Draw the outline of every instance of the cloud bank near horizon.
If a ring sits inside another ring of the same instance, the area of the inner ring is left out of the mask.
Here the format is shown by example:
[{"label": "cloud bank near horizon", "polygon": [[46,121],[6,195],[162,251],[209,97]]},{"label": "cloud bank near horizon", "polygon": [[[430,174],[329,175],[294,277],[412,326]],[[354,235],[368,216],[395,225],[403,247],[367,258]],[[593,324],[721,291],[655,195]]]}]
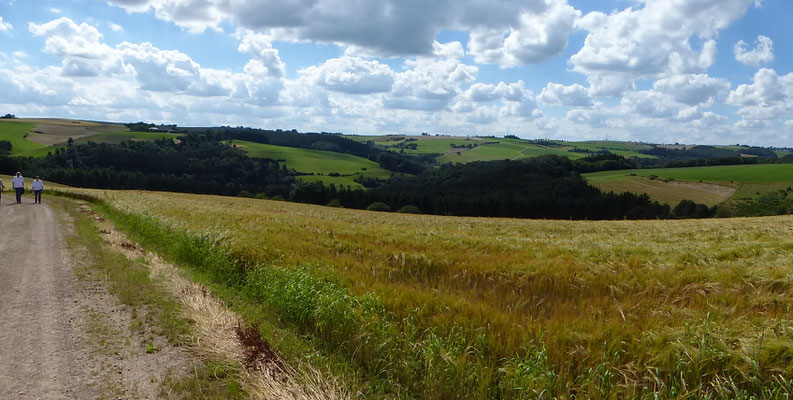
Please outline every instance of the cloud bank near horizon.
[{"label": "cloud bank near horizon", "polygon": [[[613,139],[699,143],[734,143],[789,145],[793,132],[793,78],[790,61],[779,49],[789,48],[786,37],[763,32],[763,26],[739,26],[749,13],[775,12],[769,8],[789,6],[751,0],[642,0],[625,9],[613,8],[611,1],[595,1],[595,10],[586,12],[575,8],[572,0],[441,0],[429,3],[415,0],[346,1],[334,0],[99,0],[72,4],[41,2],[52,18],[42,20],[35,7],[12,1],[0,7],[0,36],[25,39],[0,52],[0,84],[7,89],[0,101],[4,113],[88,118],[121,121],[175,122],[184,125],[246,125],[273,128],[371,133],[516,134],[520,136],[571,139]],[[205,39],[206,46],[185,48],[151,39],[140,29],[163,28],[176,26],[175,37]],[[228,65],[201,65],[213,51],[236,53]],[[128,18],[143,19],[145,27],[125,23]],[[236,43],[232,50],[216,47],[218,42]],[[100,15],[117,15],[115,20],[102,19]]]}]

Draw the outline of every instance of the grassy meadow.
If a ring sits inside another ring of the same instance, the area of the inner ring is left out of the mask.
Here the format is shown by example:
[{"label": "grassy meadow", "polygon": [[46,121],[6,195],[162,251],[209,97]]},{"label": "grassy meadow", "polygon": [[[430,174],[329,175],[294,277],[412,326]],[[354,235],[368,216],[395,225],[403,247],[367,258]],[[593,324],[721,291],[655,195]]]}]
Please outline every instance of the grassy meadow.
[{"label": "grassy meadow", "polygon": [[[113,207],[131,215],[124,226],[163,249],[261,305],[260,313],[314,341],[326,352],[343,358],[375,383],[367,397],[426,398],[787,398],[793,391],[793,279],[793,217],[745,218],[671,221],[552,221],[445,217],[368,212],[262,200],[150,192],[80,190],[106,200]],[[228,256],[209,256],[219,248]]]},{"label": "grassy meadow", "polygon": [[29,152],[33,152],[37,150],[45,148],[46,146],[27,140],[26,138],[31,130],[35,127],[36,123],[24,122],[13,120],[0,120],[0,140],[6,140],[11,142],[12,146],[12,154],[19,155],[23,155]]},{"label": "grassy meadow", "polygon": [[631,175],[648,177],[653,175],[662,178],[689,181],[726,182],[758,182],[763,183],[793,181],[793,164],[749,164],[745,165],[736,165],[693,167],[608,171],[585,174],[586,178],[594,182],[612,179],[617,180]]},{"label": "grassy meadow", "polygon": [[0,120],[0,140],[9,140],[12,144],[12,155],[35,157],[43,157],[59,148],[65,147],[69,137],[79,144],[90,141],[99,142],[118,143],[124,140],[160,138],[167,134],[156,134],[145,132],[129,132],[124,125],[86,121],[59,119],[12,119],[8,120]]},{"label": "grassy meadow", "polygon": [[[235,140],[233,143],[239,148],[245,151],[250,157],[261,158],[270,158],[286,164],[287,168],[293,169],[301,173],[311,173],[315,175],[304,175],[299,178],[306,181],[323,181],[326,185],[331,184],[349,186],[356,188],[363,187],[353,180],[359,176],[380,179],[387,179],[391,176],[392,172],[382,168],[376,162],[350,154],[327,151],[280,146]],[[341,176],[329,176],[330,173],[336,173]]]},{"label": "grassy meadow", "polygon": [[[651,158],[656,157],[636,152],[638,150],[650,148],[650,145],[630,142],[608,141],[584,141],[580,142],[548,141],[553,144],[547,146],[537,144],[531,141],[511,138],[467,137],[390,135],[380,136],[362,136],[350,135],[344,137],[359,141],[370,141],[379,146],[395,151],[403,151],[408,154],[439,154],[437,161],[441,163],[467,163],[477,161],[487,161],[533,157],[544,155],[555,155],[566,156],[574,159],[586,156],[590,153],[570,151],[576,149],[594,152],[606,150],[612,153],[628,157]],[[402,147],[410,144],[416,144],[416,149]],[[478,145],[473,148],[459,148],[459,146]]]},{"label": "grassy meadow", "polygon": [[590,184],[606,191],[648,193],[653,199],[674,205],[681,200],[686,199],[710,205],[714,205],[732,199],[751,199],[793,185],[793,164],[749,164],[741,165],[626,170],[597,172],[583,175]]}]

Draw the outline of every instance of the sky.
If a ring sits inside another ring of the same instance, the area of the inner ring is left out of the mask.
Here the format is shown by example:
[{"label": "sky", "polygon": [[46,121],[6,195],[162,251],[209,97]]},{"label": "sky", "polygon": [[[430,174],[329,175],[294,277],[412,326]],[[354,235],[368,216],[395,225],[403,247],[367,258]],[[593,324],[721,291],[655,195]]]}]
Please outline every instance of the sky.
[{"label": "sky", "polygon": [[123,122],[143,121],[191,126],[225,125],[363,134],[423,133],[461,135],[515,135],[526,138],[633,140],[660,143],[739,144],[793,147],[793,1],[787,0],[0,0],[0,114],[11,113],[21,117],[58,117]]}]

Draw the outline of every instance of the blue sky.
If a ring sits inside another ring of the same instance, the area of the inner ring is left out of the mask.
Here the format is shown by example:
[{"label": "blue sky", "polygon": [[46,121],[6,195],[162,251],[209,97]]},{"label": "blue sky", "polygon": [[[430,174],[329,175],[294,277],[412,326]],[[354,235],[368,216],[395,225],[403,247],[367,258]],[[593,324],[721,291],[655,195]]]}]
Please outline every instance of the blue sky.
[{"label": "blue sky", "polygon": [[0,111],[27,117],[66,117],[126,122],[139,120],[194,125],[242,125],[258,127],[371,134],[432,132],[460,135],[515,134],[525,138],[614,139],[666,142],[793,146],[793,29],[788,21],[793,14],[793,2],[786,0],[213,0],[0,0],[0,107]]}]

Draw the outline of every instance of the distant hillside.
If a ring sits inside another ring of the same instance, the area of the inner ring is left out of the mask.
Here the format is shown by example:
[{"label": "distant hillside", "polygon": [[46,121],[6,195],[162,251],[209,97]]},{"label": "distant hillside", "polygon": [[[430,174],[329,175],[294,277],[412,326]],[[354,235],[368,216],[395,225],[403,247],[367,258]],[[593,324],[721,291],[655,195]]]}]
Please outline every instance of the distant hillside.
[{"label": "distant hillside", "polygon": [[[793,212],[793,199],[788,199],[793,176],[776,177],[771,171],[785,171],[793,162],[793,152],[787,148],[765,148],[740,145],[704,145],[658,144],[622,141],[568,141],[544,139],[526,140],[513,135],[470,137],[427,135],[356,136],[337,133],[301,133],[295,130],[271,130],[243,127],[182,127],[139,122],[123,124],[62,119],[20,119],[0,117],[0,172],[8,173],[28,167],[47,173],[49,178],[80,186],[115,188],[164,189],[192,192],[281,198],[294,201],[362,208],[376,201],[396,209],[411,205],[429,213],[462,215],[564,218],[678,217],[682,211],[635,213],[627,206],[612,207],[609,192],[647,194],[653,200],[674,207],[683,199],[721,208],[723,215],[767,215]],[[532,191],[572,189],[556,181],[560,177],[542,176],[529,185],[517,186],[539,171],[503,163],[528,160],[540,157],[553,157],[574,162],[568,170],[571,180],[580,173],[591,173],[581,185],[593,185],[603,191],[603,207],[589,207],[571,200],[558,211],[550,206],[567,195],[559,192],[539,200]],[[467,181],[479,179],[475,170],[488,178],[473,185]],[[499,189],[472,190],[498,183]],[[728,182],[713,177],[725,171]],[[143,162],[152,162],[153,168],[138,168]],[[473,169],[453,168],[475,163]],[[151,161],[162,153],[173,156]],[[151,143],[147,148],[133,143]],[[451,175],[466,174],[463,180]],[[512,203],[505,199],[517,196]]]},{"label": "distant hillside", "polygon": [[232,145],[246,152],[250,157],[268,159],[272,159],[297,172],[299,179],[309,182],[321,181],[328,185],[347,186],[354,188],[362,188],[362,179],[372,179],[387,180],[394,172],[384,169],[377,163],[366,158],[344,153],[330,151],[289,147],[235,140]]},{"label": "distant hillside", "polygon": [[16,118],[12,119],[0,119],[0,140],[10,141],[12,147],[10,154],[15,156],[42,157],[59,149],[67,147],[70,138],[74,144],[88,143],[89,141],[99,143],[119,143],[125,140],[149,140],[178,136],[164,132],[132,132],[123,124],[76,120],[62,119],[33,119]]},{"label": "distant hillside", "polygon": [[755,164],[644,169],[596,172],[583,175],[590,184],[606,191],[641,193],[647,193],[652,199],[672,205],[684,199],[697,201],[708,205],[723,204],[723,216],[746,216],[788,214],[793,213],[793,164],[787,163],[778,164]]},{"label": "distant hillside", "polygon": [[514,160],[544,155],[560,155],[574,159],[596,154],[613,154],[641,160],[643,165],[656,165],[665,161],[675,160],[679,161],[711,158],[746,157],[777,158],[791,153],[790,149],[775,149],[745,146],[669,145],[621,141],[590,141],[528,140],[509,135],[505,137],[464,137],[423,135],[419,136],[402,135],[364,136],[349,135],[345,137],[403,154],[414,155],[431,155],[439,163],[466,163],[478,161]]}]

